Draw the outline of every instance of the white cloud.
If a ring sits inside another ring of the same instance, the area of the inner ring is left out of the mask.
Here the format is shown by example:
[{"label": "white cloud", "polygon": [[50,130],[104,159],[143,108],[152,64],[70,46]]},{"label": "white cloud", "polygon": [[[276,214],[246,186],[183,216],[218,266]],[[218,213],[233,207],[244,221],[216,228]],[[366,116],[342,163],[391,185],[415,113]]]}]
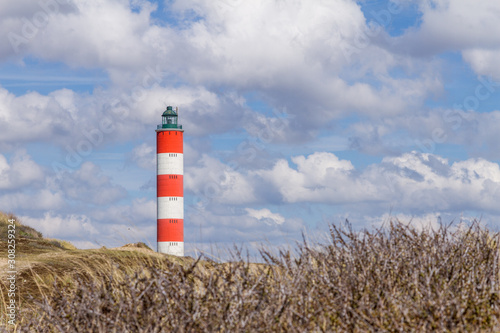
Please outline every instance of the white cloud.
[{"label": "white cloud", "polygon": [[87,203],[105,205],[116,201],[126,196],[126,190],[121,186],[113,183],[111,179],[103,174],[101,168],[91,162],[84,162],[79,169],[72,172],[63,172],[58,179],[49,172],[45,173],[41,167],[33,161],[31,157],[23,149],[14,154],[9,164],[4,156],[0,154],[0,189],[9,190],[5,195],[1,195],[1,209],[7,211],[32,210],[51,210],[60,209],[68,205],[67,199],[83,203]]},{"label": "white cloud", "polygon": [[1,2],[0,7],[0,59],[12,57],[16,55],[23,54],[29,44],[33,39],[42,34],[44,29],[54,18],[75,10],[72,1],[60,0],[46,0],[42,1],[20,0],[15,2]]},{"label": "white cloud", "polygon": [[[161,121],[161,115],[166,105],[179,106],[179,121],[189,132],[190,136],[205,136],[209,134],[225,132],[242,126],[244,122],[254,118],[254,114],[244,109],[241,97],[231,93],[218,95],[202,87],[161,87],[157,84],[150,86],[139,85],[130,90],[97,90],[92,94],[78,93],[69,89],[58,89],[46,95],[35,92],[29,92],[23,95],[17,96],[0,87],[0,146],[10,150],[15,145],[32,142],[44,142],[62,147],[71,161],[82,160],[95,151],[101,150],[108,143],[122,142],[133,139],[142,138],[145,133],[151,133]],[[68,163],[64,159],[59,162],[73,168],[75,163]]]},{"label": "white cloud", "polygon": [[257,209],[245,208],[246,212],[247,210],[248,216],[258,219],[257,220],[265,222],[267,224],[272,224],[274,223],[279,225],[284,223],[285,222],[285,218],[279,214],[275,213],[272,213],[269,209],[263,208],[265,209],[255,210]]},{"label": "white cloud", "polygon": [[80,129],[87,127],[89,122],[82,113],[81,106],[85,104],[83,99],[69,89],[63,89],[55,91],[47,95],[43,95],[37,92],[29,92],[20,96],[16,96],[0,87],[0,89],[0,139],[3,145],[8,146],[21,143],[46,141],[56,142],[61,144],[66,143],[70,140],[81,138],[81,136],[72,136],[75,132],[75,126]]},{"label": "white cloud", "polygon": [[25,150],[22,149],[15,152],[8,162],[4,155],[0,155],[0,191],[0,210],[7,211],[29,211],[57,209],[62,207],[66,204],[63,195],[57,190],[42,187],[47,184],[45,172],[32,158]]},{"label": "white cloud", "polygon": [[[174,28],[155,25],[150,16],[155,6],[142,1],[134,12],[128,1],[111,1],[94,0],[84,3],[76,3],[73,11],[61,11],[55,14],[43,31],[30,42],[30,50],[35,56],[77,66],[102,68],[109,73],[114,87],[105,93],[95,91],[91,96],[81,96],[66,90],[44,96],[37,94],[11,98],[16,105],[6,104],[9,115],[25,114],[21,110],[37,114],[37,119],[58,119],[50,122],[41,123],[30,132],[5,129],[5,142],[48,140],[66,144],[64,137],[71,133],[72,149],[86,137],[80,132],[97,128],[104,113],[111,117],[116,129],[111,136],[106,134],[103,141],[124,140],[142,133],[145,129],[137,124],[152,126],[160,121],[158,106],[166,103],[180,105],[182,114],[181,120],[192,135],[205,135],[244,127],[253,135],[258,136],[264,127],[270,129],[272,142],[296,142],[314,137],[316,131],[330,122],[355,112],[373,117],[390,116],[409,112],[432,92],[440,89],[440,83],[428,67],[419,79],[392,79],[387,69],[399,65],[407,68],[405,60],[393,60],[386,51],[373,44],[361,49],[361,58],[357,64],[368,68],[349,80],[341,79],[340,74],[349,62],[340,46],[343,42],[352,43],[366,27],[364,16],[356,3],[346,0],[306,2],[298,1],[287,4],[266,1],[236,2],[228,6],[226,1],[176,1],[172,5],[178,15],[193,10],[203,19],[184,18],[183,25]],[[262,91],[265,99],[277,109],[284,110],[291,117],[285,120],[258,115],[247,111],[239,92]],[[126,105],[128,115],[110,113],[109,103],[118,99]],[[8,119],[13,129],[31,125],[33,120],[16,117]],[[376,79],[380,87],[358,81],[374,70],[378,66]],[[172,75],[193,85],[168,88]],[[221,85],[235,90],[224,95],[215,93],[213,88]],[[27,109],[28,97],[35,102],[36,110]],[[350,77],[352,73],[343,73],[343,77]]]},{"label": "white cloud", "polygon": [[0,209],[3,211],[10,211],[14,212],[23,211],[43,211],[59,209],[63,208],[66,204],[66,198],[59,192],[46,189],[32,191],[21,188],[16,192],[3,195],[0,196],[0,202],[1,204]]},{"label": "white cloud", "polygon": [[427,56],[449,51],[460,51],[466,61],[470,64],[477,74],[494,76],[500,79],[500,70],[496,60],[500,50],[500,24],[497,18],[500,14],[500,3],[493,1],[443,0],[435,1],[420,1],[420,9],[422,13],[421,23],[418,28],[412,27],[402,36],[393,40],[392,45],[388,47],[395,53],[407,53]]},{"label": "white cloud", "polygon": [[156,200],[136,199],[129,205],[110,206],[101,211],[101,207],[89,208],[85,214],[70,213],[70,214],[56,213],[52,209],[40,216],[19,216],[22,222],[42,232],[45,237],[57,238],[67,240],[80,248],[95,248],[103,246],[114,247],[134,242],[144,242],[148,244],[155,240],[156,234]]},{"label": "white cloud", "polygon": [[419,27],[409,29],[406,34],[401,38],[402,44],[395,44],[399,47],[404,47],[404,50],[411,48],[413,52],[424,54],[441,52],[451,50],[461,50],[482,47],[488,48],[497,46],[500,39],[496,32],[500,30],[500,25],[496,18],[500,12],[500,5],[496,2],[487,1],[473,2],[466,0],[439,0],[435,1],[420,1],[420,9],[422,13],[421,23]]},{"label": "white cloud", "polygon": [[207,155],[203,155],[198,165],[194,165],[185,171],[184,176],[184,188],[207,200],[219,203],[223,202],[227,204],[241,204],[249,202],[253,202],[255,198],[252,185],[246,177],[237,171],[233,170],[216,159]]},{"label": "white cloud", "polygon": [[139,198],[133,200],[130,204],[124,205],[111,205],[103,209],[98,209],[92,212],[92,217],[103,224],[108,224],[121,225],[125,227],[143,227],[152,222],[156,221],[156,200],[148,200],[145,198]]},{"label": "white cloud", "polygon": [[[495,203],[500,199],[500,167],[495,163],[482,159],[471,159],[450,163],[447,159],[432,154],[412,152],[393,157],[386,157],[379,163],[373,164],[364,169],[356,170],[350,161],[339,159],[334,153],[319,152],[306,156],[296,156],[291,158],[293,165],[284,159],[280,159],[270,168],[264,167],[236,172],[214,158],[205,155],[201,160],[200,165],[191,167],[186,171],[185,188],[201,200],[200,204],[204,207],[223,204],[235,207],[243,204],[267,202],[291,204],[306,203],[326,203],[338,205],[347,205],[368,211],[374,209],[373,205],[392,207],[397,210],[419,212],[439,210],[443,212],[466,209],[494,213],[500,211]],[[255,211],[253,217],[258,218]]]},{"label": "white cloud", "polygon": [[[72,2],[73,10],[68,12],[54,11],[36,33],[23,47],[30,53],[38,57],[51,61],[62,61],[69,65],[93,68],[98,67],[103,67],[111,69],[135,68],[140,67],[147,63],[148,57],[148,49],[142,40],[150,27],[150,13],[154,10],[154,6],[148,2],[143,2],[137,12],[133,12],[129,5],[129,1],[114,0],[110,1],[98,0]],[[40,12],[44,12],[40,7]]]},{"label": "white cloud", "polygon": [[65,216],[59,215],[54,215],[51,211],[44,214],[42,218],[34,218],[27,216],[21,216],[20,218],[23,223],[34,228],[42,233],[45,237],[67,239],[77,236],[81,239],[92,236],[97,234],[98,232],[92,221],[86,216],[73,214]]},{"label": "white cloud", "polygon": [[288,203],[303,202],[329,202],[333,203],[350,202],[353,200],[366,201],[372,200],[378,198],[378,189],[372,184],[360,177],[359,178],[353,174],[354,168],[350,162],[345,160],[340,160],[333,153],[319,152],[306,156],[296,156],[291,159],[297,165],[297,169],[291,168],[286,160],[279,160],[271,170],[259,170],[254,173],[278,189],[283,198],[283,201]]},{"label": "white cloud", "polygon": [[188,87],[190,86],[170,87],[172,86],[162,87],[158,85],[147,89],[142,89],[142,93],[141,98],[137,98],[132,105],[132,112],[124,120],[128,122],[134,121],[151,126],[161,123],[161,115],[167,105],[179,106],[179,123],[189,130],[190,136],[202,136],[215,133],[225,132],[241,126],[245,112],[243,108],[243,101],[241,97],[233,93],[217,94],[202,86]]},{"label": "white cloud", "polygon": [[149,170],[156,170],[156,151],[154,147],[145,143],[143,143],[138,146],[134,147],[131,154],[131,159],[140,167]]},{"label": "white cloud", "polygon": [[287,218],[285,223],[282,222],[283,217],[279,214],[272,213],[266,209],[260,210],[233,208],[222,205],[190,207],[186,211],[185,226],[185,242],[216,244],[219,243],[225,246],[233,244],[238,244],[253,242],[260,242],[264,243],[268,241],[275,244],[291,241],[297,238],[304,226],[304,222],[299,218]]},{"label": "white cloud", "polygon": [[111,179],[103,174],[100,167],[91,162],[84,162],[79,169],[71,173],[62,173],[60,180],[56,181],[57,186],[65,195],[71,199],[87,203],[99,204],[102,205],[112,203],[120,199],[124,198],[127,194],[126,190],[120,185],[113,184]]},{"label": "white cloud", "polygon": [[359,208],[363,206],[367,207],[376,202],[390,204],[396,209],[422,212],[431,210],[452,211],[458,209],[484,210],[488,212],[498,212],[499,208],[495,204],[500,198],[500,168],[498,164],[481,159],[470,159],[450,164],[447,160],[435,155],[412,152],[396,157],[387,157],[379,164],[374,164],[363,170],[355,170],[349,161],[340,160],[332,153],[317,153],[307,156],[295,156],[292,160],[298,167],[292,169],[286,160],[279,160],[272,169],[255,170],[255,175],[261,177],[267,182],[269,190],[273,188],[278,189],[284,203],[318,202],[355,205]]},{"label": "white cloud", "polygon": [[[273,84],[275,80],[288,73],[291,67],[301,72],[308,68],[313,69],[324,65],[338,69],[346,61],[338,45],[342,38],[351,38],[364,25],[364,19],[360,10],[356,4],[350,1],[339,0],[327,2],[321,1],[310,2],[298,1],[288,3],[261,1],[240,1],[233,6],[225,6],[225,1],[191,0],[193,1],[176,1],[172,7],[180,11],[193,9],[204,18],[192,24],[185,34],[194,48],[200,51],[199,56],[210,55],[214,68],[205,65],[202,71],[196,66],[191,69],[191,74],[198,80],[209,79],[213,81],[229,80],[239,85],[250,85],[263,82]],[[210,74],[215,72],[219,74],[214,77]]]},{"label": "white cloud", "polygon": [[[136,198],[127,203],[92,207],[85,214],[93,221],[94,225],[99,233],[87,238],[87,240],[100,246],[112,247],[121,246],[127,243],[140,242],[144,242],[154,248],[156,247],[156,199],[150,200],[147,198]],[[75,239],[82,240],[82,238],[74,234],[71,240]]]},{"label": "white cloud", "polygon": [[372,181],[385,175],[385,180],[393,193],[393,197],[402,208],[416,211],[435,210],[447,211],[469,209],[497,212],[499,208],[492,203],[500,198],[500,169],[498,164],[481,159],[471,159],[454,163],[450,165],[447,160],[431,154],[421,154],[413,152],[405,154],[397,158],[384,158],[383,163],[369,171]]},{"label": "white cloud", "polygon": [[5,156],[0,154],[0,189],[5,190],[19,188],[25,186],[33,186],[35,182],[43,181],[44,175],[41,167],[33,161],[31,157],[23,149],[15,153],[9,164]]},{"label": "white cloud", "polygon": [[[394,58],[386,51],[369,41],[367,46],[358,49],[359,57],[353,60],[346,56],[342,48],[344,44],[356,44],[355,40],[367,29],[365,19],[358,5],[352,1],[296,1],[287,3],[262,1],[238,2],[228,7],[225,1],[192,0],[175,2],[172,7],[181,12],[193,9],[201,18],[181,31],[190,53],[185,59],[190,63],[179,63],[179,67],[189,69],[179,74],[189,81],[208,86],[228,86],[239,91],[259,91],[273,108],[285,111],[291,118],[285,120],[260,116],[250,118],[244,127],[253,135],[258,135],[266,128],[270,128],[273,142],[298,142],[315,136],[314,131],[328,124],[333,120],[355,113],[376,117],[406,114],[422,103],[424,99],[442,88],[433,66],[410,63],[403,57]],[[397,65],[414,73],[416,77],[411,80],[392,78],[389,71]],[[366,76],[373,77],[378,85],[365,83]],[[355,66],[349,62],[355,61]]]}]

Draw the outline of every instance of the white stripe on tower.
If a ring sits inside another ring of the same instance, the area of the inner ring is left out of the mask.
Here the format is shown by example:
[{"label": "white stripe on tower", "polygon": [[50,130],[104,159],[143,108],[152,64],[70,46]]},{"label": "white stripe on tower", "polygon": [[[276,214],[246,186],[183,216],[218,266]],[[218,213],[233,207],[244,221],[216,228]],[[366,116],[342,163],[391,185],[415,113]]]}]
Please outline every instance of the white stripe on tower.
[{"label": "white stripe on tower", "polygon": [[157,156],[157,169],[158,175],[165,175],[172,174],[183,175],[183,153],[158,153]]},{"label": "white stripe on tower", "polygon": [[183,201],[183,197],[158,197],[158,209],[157,211],[158,219],[184,219]]}]

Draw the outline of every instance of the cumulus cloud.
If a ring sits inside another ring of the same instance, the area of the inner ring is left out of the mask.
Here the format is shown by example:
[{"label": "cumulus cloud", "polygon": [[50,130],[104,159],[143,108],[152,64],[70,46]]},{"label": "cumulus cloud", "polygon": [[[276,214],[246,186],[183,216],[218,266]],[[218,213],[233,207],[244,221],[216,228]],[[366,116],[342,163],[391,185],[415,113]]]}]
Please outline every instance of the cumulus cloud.
[{"label": "cumulus cloud", "polygon": [[37,92],[29,92],[23,95],[17,96],[0,87],[0,135],[1,145],[8,147],[16,144],[32,142],[44,142],[55,143],[63,145],[81,139],[83,130],[93,129],[96,125],[91,124],[95,120],[98,125],[97,110],[86,109],[84,105],[88,105],[88,100],[71,90],[67,89],[56,90],[47,95],[43,95]]},{"label": "cumulus cloud", "polygon": [[51,0],[43,1],[20,0],[14,3],[2,2],[0,6],[0,59],[4,59],[21,55],[24,55],[31,41],[38,36],[42,34],[43,29],[56,17],[64,15],[76,11],[72,1]]},{"label": "cumulus cloud", "polygon": [[248,214],[248,216],[255,218],[260,221],[262,221],[267,224],[282,224],[285,222],[285,218],[279,214],[275,213],[273,213],[268,209],[262,209],[258,210],[249,208],[245,208]]},{"label": "cumulus cloud", "polygon": [[[144,242],[154,248],[155,246],[150,244],[155,240],[156,234],[156,200],[151,200],[144,198],[133,199],[129,204],[113,204],[105,206],[89,207],[84,214],[76,214],[80,218],[84,221],[89,222],[92,228],[88,227],[89,232],[85,233],[75,233],[71,235],[69,231],[65,239],[71,240],[78,247],[92,248],[104,246],[120,246],[126,243],[137,242]],[[67,214],[66,216],[61,216],[62,220],[68,219],[72,221],[75,214]],[[53,216],[54,212],[48,215]],[[46,218],[47,222],[51,219]]]},{"label": "cumulus cloud", "polygon": [[375,166],[365,173],[373,181],[384,176],[385,188],[392,192],[391,197],[398,202],[399,207],[417,212],[422,212],[426,210],[439,210],[444,211],[469,209],[495,212],[499,209],[492,203],[498,199],[500,186],[499,178],[500,170],[498,164],[481,159],[472,159],[456,162],[450,165],[447,160],[435,155],[412,152],[393,158],[384,158],[380,166]]},{"label": "cumulus cloud", "polygon": [[100,207],[90,210],[88,214],[96,224],[100,235],[96,235],[92,240],[99,244],[107,246],[120,246],[126,243],[137,242],[143,242],[154,248],[157,246],[153,243],[156,241],[156,200],[151,200],[144,198],[133,199],[129,204],[116,204],[105,207]]},{"label": "cumulus cloud", "polygon": [[[319,152],[306,156],[296,156],[291,158],[292,165],[286,159],[279,159],[272,167],[235,171],[212,157],[204,156],[199,166],[190,168],[186,173],[185,182],[186,189],[201,200],[202,207],[225,204],[235,207],[244,204],[261,202],[261,193],[277,193],[274,203],[323,203],[368,209],[377,205],[420,214],[426,211],[438,211],[447,212],[466,209],[494,213],[499,213],[496,201],[500,199],[500,168],[498,164],[479,158],[449,163],[447,159],[434,154],[414,152],[385,158],[380,162],[359,170],[354,167],[350,161],[340,159],[334,154],[326,152]],[[271,218],[271,212],[246,209],[247,215],[259,219]]]},{"label": "cumulus cloud", "polygon": [[229,131],[235,128],[241,127],[246,117],[247,110],[244,106],[244,99],[234,92],[230,92],[218,94],[202,86],[196,86],[192,87],[186,86],[177,87],[167,86],[156,86],[149,89],[143,89],[143,95],[132,104],[130,115],[127,117],[127,121],[136,121],[150,126],[161,123],[161,114],[167,105],[179,106],[179,123],[189,130],[190,135],[195,136],[204,136],[209,134],[222,133]]},{"label": "cumulus cloud", "polygon": [[79,234],[82,239],[86,237],[89,238],[98,233],[97,229],[91,219],[84,215],[79,215],[73,214],[65,216],[60,215],[56,215],[50,212],[46,212],[41,218],[35,218],[27,216],[21,216],[20,219],[27,225],[32,227],[41,232],[45,237],[65,239],[72,238]]},{"label": "cumulus cloud", "polygon": [[297,169],[290,167],[289,163],[285,160],[279,160],[271,170],[259,170],[254,173],[277,188],[282,196],[284,202],[290,203],[301,202],[320,202],[343,203],[355,200],[363,201],[376,199],[378,190],[374,185],[361,178],[358,178],[354,172],[354,168],[350,161],[341,160],[332,153],[320,152],[307,156],[300,156],[292,157],[292,162],[297,165]]},{"label": "cumulus cloud", "polygon": [[[395,66],[408,67],[406,59],[395,59],[373,42],[358,50],[362,58],[353,67],[365,67],[364,71],[351,76],[354,70],[344,74],[343,69],[351,60],[346,55],[342,45],[351,45],[366,29],[366,21],[358,5],[351,1],[325,1],[283,3],[262,1],[240,2],[228,7],[226,1],[211,1],[193,0],[174,2],[172,7],[182,13],[192,13],[193,9],[200,16],[200,20],[191,23],[182,33],[191,52],[188,66],[182,66],[190,71],[181,75],[189,81],[212,86],[229,86],[240,91],[259,91],[263,99],[276,109],[287,114],[289,119],[259,116],[251,118],[245,127],[252,135],[259,135],[266,127],[271,130],[271,140],[277,142],[296,142],[314,137],[314,131],[323,127],[333,120],[355,113],[372,117],[391,116],[408,112],[442,86],[431,66],[412,68],[417,77],[410,80],[390,77],[389,70]],[[362,81],[365,76],[370,76],[378,83],[378,87]],[[279,131],[275,123],[280,125]]]},{"label": "cumulus cloud", "polygon": [[436,155],[413,152],[394,157],[384,158],[381,163],[371,165],[364,170],[355,170],[350,161],[340,160],[332,153],[317,153],[307,156],[299,156],[292,158],[295,168],[290,166],[286,160],[279,160],[272,169],[255,171],[255,175],[266,180],[268,185],[277,189],[286,203],[309,202],[319,202],[335,204],[369,205],[376,202],[392,204],[395,208],[418,212],[433,210],[450,211],[460,209],[483,210],[489,212],[498,212],[498,208],[494,203],[500,196],[500,169],[498,164],[482,159],[471,159],[450,163],[445,159]]},{"label": "cumulus cloud", "polygon": [[25,190],[21,188],[17,192],[3,195],[0,195],[0,200],[1,204],[0,209],[3,211],[10,211],[14,212],[21,211],[29,211],[36,214],[36,211],[43,211],[60,209],[66,206],[66,199],[61,192],[46,189],[38,190]]},{"label": "cumulus cloud", "polygon": [[282,223],[276,223],[282,221],[283,217],[279,214],[267,212],[267,209],[257,210],[252,209],[248,210],[239,208],[222,210],[223,209],[213,209],[208,206],[187,210],[187,214],[185,220],[190,222],[185,224],[185,232],[186,242],[210,243],[214,244],[219,243],[226,245],[234,244],[258,242],[263,243],[267,241],[277,244],[290,241],[300,235],[300,233],[304,226],[304,221],[299,218],[288,218]]},{"label": "cumulus cloud", "polygon": [[[495,78],[496,80],[500,80],[500,68],[496,60],[500,55],[500,46],[497,46],[493,48],[480,48],[468,49],[462,52],[464,59],[470,64],[472,68],[477,74],[482,75],[491,76]],[[499,26],[496,31],[500,30]]]},{"label": "cumulus cloud", "polygon": [[422,14],[420,26],[409,29],[401,38],[397,39],[400,43],[394,44],[394,48],[398,47],[402,47],[404,52],[410,50],[418,54],[433,54],[451,50],[462,50],[471,49],[477,47],[483,47],[485,48],[496,47],[499,41],[498,34],[492,33],[498,30],[500,26],[495,18],[500,12],[500,5],[495,2],[479,2],[475,3],[465,0],[440,0],[436,1],[420,1],[420,10]]},{"label": "cumulus cloud", "polygon": [[31,156],[27,154],[23,149],[14,154],[9,164],[4,156],[0,154],[0,189],[9,191],[4,194],[0,195],[1,209],[7,211],[17,211],[21,210],[34,211],[44,210],[51,211],[58,209],[67,208],[69,204],[68,200],[73,203],[84,204],[104,205],[112,203],[125,197],[127,193],[123,187],[114,183],[110,177],[104,175],[100,167],[91,162],[84,162],[79,169],[69,172],[64,172],[57,177],[49,170],[45,170],[33,161]]},{"label": "cumulus cloud", "polygon": [[142,144],[137,146],[133,149],[131,154],[131,158],[136,164],[142,168],[149,170],[156,170],[156,152],[154,147],[145,143]]},{"label": "cumulus cloud", "polygon": [[449,51],[460,51],[466,61],[470,64],[477,74],[484,75],[493,75],[500,79],[500,71],[496,61],[498,55],[500,51],[499,45],[500,41],[500,24],[496,18],[500,13],[500,3],[488,1],[473,2],[465,0],[439,0],[437,1],[420,1],[421,23],[418,27],[413,27],[407,30],[403,36],[393,39],[389,47],[392,52],[412,54],[418,56],[427,56]]},{"label": "cumulus cloud", "polygon": [[[419,77],[408,80],[390,77],[387,70],[395,66],[405,66],[405,60],[381,59],[373,55],[387,52],[373,43],[359,51],[365,56],[359,63],[372,68],[386,64],[386,68],[374,77],[379,87],[362,81],[367,72],[351,77],[342,71],[349,62],[341,45],[353,42],[366,28],[366,21],[358,5],[346,0],[308,2],[298,1],[286,5],[262,1],[233,3],[198,0],[173,2],[169,8],[185,18],[183,27],[157,26],[150,18],[155,6],[146,1],[139,2],[135,11],[127,1],[110,1],[94,0],[85,4],[75,3],[72,11],[58,11],[39,35],[29,43],[30,52],[35,56],[76,66],[103,68],[109,73],[113,83],[112,90],[104,92],[94,91],[92,96],[82,96],[66,89],[45,96],[35,93],[6,98],[4,108],[14,129],[32,124],[33,118],[20,115],[37,113],[36,119],[57,119],[57,121],[42,122],[30,132],[5,129],[5,143],[48,139],[63,144],[71,132],[72,149],[77,151],[79,142],[86,139],[85,133],[97,129],[104,114],[114,125],[113,135],[104,135],[104,142],[138,136],[159,121],[158,104],[175,104],[181,107],[182,121],[193,136],[224,132],[243,127],[252,135],[262,137],[264,133],[270,142],[298,142],[312,139],[320,129],[332,121],[353,113],[374,117],[391,116],[409,112],[432,92],[440,89],[440,83],[430,67]],[[249,91],[261,91],[260,97],[287,117],[268,117],[249,111],[242,95]],[[194,11],[201,18],[195,21],[188,15]],[[180,86],[173,76],[191,85]],[[220,86],[225,87],[220,94]]]},{"label": "cumulus cloud", "polygon": [[41,166],[39,166],[25,150],[17,150],[9,160],[4,156],[0,154],[0,210],[7,211],[18,211],[22,210],[29,211],[34,211],[55,209],[62,208],[65,204],[64,196],[59,191],[48,188],[42,188],[47,182],[47,176]]},{"label": "cumulus cloud", "polygon": [[31,2],[28,7],[33,14],[26,12],[21,17],[12,12],[9,18],[16,23],[3,27],[18,36],[9,35],[10,44],[18,54],[30,54],[51,61],[62,61],[72,66],[94,67],[118,68],[142,66],[147,60],[147,47],[138,47],[138,45],[147,46],[142,42],[150,27],[150,14],[156,7],[149,2],[145,1],[140,3],[137,11],[132,11],[128,1],[115,0],[111,1],[94,0],[85,2],[67,1],[49,1]]},{"label": "cumulus cloud", "polygon": [[0,154],[0,189],[5,190],[14,189],[28,185],[32,186],[33,183],[43,181],[44,177],[44,174],[41,167],[33,161],[31,157],[23,150],[16,152],[9,163],[5,157],[6,156]]},{"label": "cumulus cloud", "polygon": [[103,174],[100,167],[91,162],[84,162],[79,169],[71,173],[64,173],[57,182],[59,188],[68,198],[86,203],[99,204],[107,204],[112,203],[120,199],[124,198],[127,194],[126,190],[121,186],[112,183],[111,179]]},{"label": "cumulus cloud", "polygon": [[[146,133],[151,133],[161,121],[161,115],[167,104],[179,106],[179,121],[185,127],[190,128],[190,136],[205,136],[210,134],[223,133],[242,126],[256,117],[257,113],[249,111],[244,105],[244,101],[238,94],[230,93],[218,95],[203,87],[164,87],[157,85],[140,85],[131,90],[96,90],[93,94],[79,93],[69,89],[59,89],[44,95],[37,92],[31,92],[16,96],[0,86],[0,146],[10,150],[17,144],[24,144],[34,142],[42,142],[62,147],[72,161],[82,159],[95,151],[100,150],[108,143],[114,143],[140,138]],[[68,166],[75,167],[74,163],[62,162]]]},{"label": "cumulus cloud", "polygon": [[232,169],[218,160],[207,155],[203,155],[200,160],[198,165],[192,166],[184,172],[184,186],[185,190],[189,191],[201,197],[205,200],[221,203],[234,204],[240,204],[248,202],[253,202],[255,199],[253,191],[253,186],[245,176],[239,172]]},{"label": "cumulus cloud", "polygon": [[[363,26],[364,20],[359,8],[354,2],[341,0],[329,2],[315,1],[314,4],[298,1],[288,4],[277,2],[256,1],[250,2],[240,1],[233,6],[227,6],[225,1],[191,0],[193,1],[175,1],[173,8],[182,12],[194,9],[197,14],[202,16],[202,20],[193,23],[185,33],[194,49],[209,52],[215,67],[205,66],[207,62],[197,62],[205,65],[202,71],[196,66],[191,69],[191,75],[198,80],[224,81],[229,80],[240,86],[265,83],[272,85],[273,81],[290,73],[289,69],[294,68],[302,73],[306,68],[306,61],[309,68],[324,64],[338,69],[345,62],[343,53],[337,46],[341,39],[351,37]],[[197,56],[204,56],[201,52]],[[211,76],[216,72],[217,76]]]},{"label": "cumulus cloud", "polygon": [[[362,119],[348,126],[344,132],[349,139],[351,149],[373,155],[398,155],[405,151],[412,150],[428,153],[435,153],[439,146],[446,144],[461,145],[472,156],[480,156],[490,159],[498,159],[500,150],[500,142],[495,138],[499,130],[500,111],[482,112],[471,110],[457,103],[457,108],[438,108],[422,110],[411,115],[401,115],[396,117],[382,118],[374,120]],[[477,87],[481,94],[485,94],[486,98],[480,99],[476,97],[474,90],[463,99],[472,105],[481,106],[485,103],[492,103],[488,99],[492,99],[499,89],[499,84],[488,78],[482,77],[478,82]]]}]

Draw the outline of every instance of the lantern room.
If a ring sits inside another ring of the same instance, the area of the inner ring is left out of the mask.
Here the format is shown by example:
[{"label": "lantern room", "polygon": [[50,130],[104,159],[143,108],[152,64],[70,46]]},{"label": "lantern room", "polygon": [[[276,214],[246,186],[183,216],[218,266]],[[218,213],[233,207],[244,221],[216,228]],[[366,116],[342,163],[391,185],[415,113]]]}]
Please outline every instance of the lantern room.
[{"label": "lantern room", "polygon": [[[178,129],[176,128],[182,129],[182,125],[178,125],[178,116],[177,107],[176,110],[173,110],[172,106],[167,106],[167,109],[163,112],[162,117],[162,123],[161,128],[173,128]],[[158,128],[160,127],[159,125]]]}]

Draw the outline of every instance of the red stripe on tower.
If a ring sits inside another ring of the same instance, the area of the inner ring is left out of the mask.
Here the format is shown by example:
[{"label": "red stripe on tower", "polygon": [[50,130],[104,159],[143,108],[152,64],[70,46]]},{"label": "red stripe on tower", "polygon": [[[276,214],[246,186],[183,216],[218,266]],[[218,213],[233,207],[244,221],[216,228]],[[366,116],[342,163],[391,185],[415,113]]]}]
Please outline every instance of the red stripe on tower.
[{"label": "red stripe on tower", "polygon": [[183,197],[183,175],[176,174],[172,174],[160,175],[160,173],[157,177],[157,197]]},{"label": "red stripe on tower", "polygon": [[184,234],[183,230],[184,220],[183,185],[183,134],[182,125],[178,125],[178,114],[177,107],[175,111],[169,105],[162,116],[162,124],[158,126],[156,130],[157,136],[157,236],[158,252],[163,253],[180,256],[184,256]]}]

